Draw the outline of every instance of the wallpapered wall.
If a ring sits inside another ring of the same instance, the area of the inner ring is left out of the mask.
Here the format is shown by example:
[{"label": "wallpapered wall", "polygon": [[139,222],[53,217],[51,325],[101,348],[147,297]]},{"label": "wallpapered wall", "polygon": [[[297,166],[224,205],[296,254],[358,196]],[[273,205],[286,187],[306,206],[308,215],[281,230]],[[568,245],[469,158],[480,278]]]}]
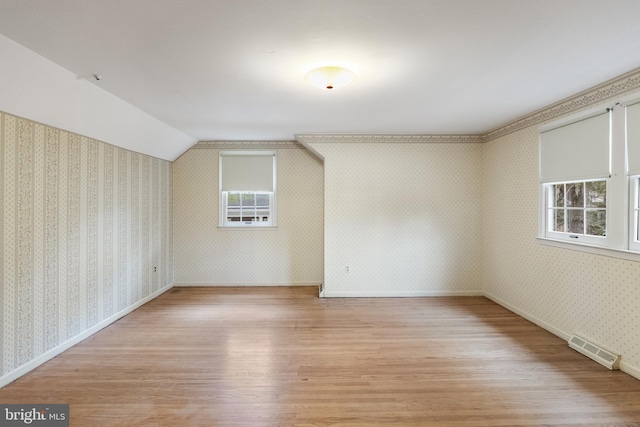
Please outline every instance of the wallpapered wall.
[{"label": "wallpapered wall", "polygon": [[172,283],[171,226],[171,166],[169,162],[136,153],[5,113],[0,113],[0,194],[4,207],[0,213],[0,341],[2,348],[0,359],[0,379],[35,358],[168,286]]},{"label": "wallpapered wall", "polygon": [[482,180],[482,143],[382,143],[316,142],[309,145],[325,158],[325,296],[391,296],[477,294],[482,292],[481,228]]},{"label": "wallpapered wall", "polygon": [[574,333],[590,339],[609,349],[622,354],[622,363],[638,377],[640,373],[640,263],[616,258],[542,245],[536,240],[538,223],[539,195],[539,166],[538,157],[539,135],[538,123],[578,112],[600,100],[609,99],[607,106],[614,105],[617,96],[628,95],[633,91],[625,91],[626,87],[637,88],[640,83],[640,73],[578,97],[556,107],[548,109],[521,122],[521,128],[504,136],[499,136],[484,144],[484,260],[484,287],[486,295],[565,338]]},{"label": "wallpapered wall", "polygon": [[[175,285],[221,285],[225,284],[240,285],[252,284],[265,285],[318,284],[323,281],[323,170],[322,163],[301,146],[292,142],[270,143],[200,143],[181,156],[174,164],[174,223]],[[218,229],[219,202],[218,185],[218,160],[220,148],[233,149],[277,149],[277,229]]]},{"label": "wallpapered wall", "polygon": [[[327,296],[484,294],[560,334],[578,333],[622,354],[624,363],[640,374],[640,263],[541,245],[536,241],[538,202],[538,124],[640,86],[640,72],[482,136],[485,143],[441,143],[436,136],[421,144],[395,135],[392,141],[355,142],[353,137],[309,144],[325,158],[325,165],[296,143],[200,143],[173,164],[0,112],[0,229],[0,382],[31,361],[167,288],[175,280],[176,284],[283,284],[324,282]],[[278,149],[279,224],[276,230],[218,230],[218,149]]]}]

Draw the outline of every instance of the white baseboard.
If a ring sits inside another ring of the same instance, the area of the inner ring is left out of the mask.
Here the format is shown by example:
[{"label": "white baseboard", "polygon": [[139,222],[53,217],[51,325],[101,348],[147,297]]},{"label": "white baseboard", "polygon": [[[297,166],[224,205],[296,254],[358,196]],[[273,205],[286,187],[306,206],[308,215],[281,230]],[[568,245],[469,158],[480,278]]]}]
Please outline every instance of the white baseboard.
[{"label": "white baseboard", "polygon": [[83,332],[75,336],[15,369],[0,377],[0,388],[5,386],[31,371],[94,334],[128,314],[172,288],[172,283],[115,314],[95,325]]},{"label": "white baseboard", "polygon": [[[484,296],[501,306],[523,318],[531,322],[564,340],[567,341],[571,338],[572,334],[557,328],[528,313],[518,309],[510,304],[489,293],[485,292]],[[621,359],[620,364],[620,370],[640,380],[640,369],[637,367],[628,363]]]},{"label": "white baseboard", "polygon": [[422,291],[400,292],[336,292],[325,289],[323,293],[323,297],[332,298],[399,298],[422,297],[433,297],[456,296],[484,296],[483,291]]},{"label": "white baseboard", "polygon": [[300,287],[309,286],[318,287],[321,282],[249,282],[227,283],[201,282],[177,282],[172,286],[177,287]]},{"label": "white baseboard", "polygon": [[520,316],[553,334],[567,341],[571,338],[572,334],[568,333],[557,328],[528,313],[521,310],[517,308],[495,296],[489,293],[485,292],[484,296],[489,299],[501,306],[514,313]]},{"label": "white baseboard", "polygon": [[[10,372],[0,377],[0,388],[12,382],[92,335],[174,287],[204,286],[217,287],[264,286],[319,286],[320,282],[296,282],[292,283],[178,283],[169,285],[157,291],[134,304],[108,318],[32,360]],[[324,289],[324,296],[329,298],[358,297],[362,298],[371,297],[381,298],[410,297],[465,296],[484,296],[512,312],[561,338],[566,341],[571,337],[570,333],[561,330],[519,309],[489,293],[477,291],[429,291],[389,293],[379,292],[331,292]],[[621,360],[620,365],[620,370],[640,380],[640,368]]]},{"label": "white baseboard", "polygon": [[640,380],[640,368],[625,362],[626,361],[621,360],[620,363],[620,370]]}]

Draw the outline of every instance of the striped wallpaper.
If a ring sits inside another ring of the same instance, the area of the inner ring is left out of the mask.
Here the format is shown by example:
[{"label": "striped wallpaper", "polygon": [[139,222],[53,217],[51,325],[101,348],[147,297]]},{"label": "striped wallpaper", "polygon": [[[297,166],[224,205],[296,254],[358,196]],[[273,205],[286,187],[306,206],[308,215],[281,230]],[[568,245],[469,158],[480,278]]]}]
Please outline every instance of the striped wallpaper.
[{"label": "striped wallpaper", "polygon": [[3,205],[0,217],[0,379],[30,361],[133,305],[172,283],[171,222],[171,163],[8,114],[0,112],[0,195]]}]

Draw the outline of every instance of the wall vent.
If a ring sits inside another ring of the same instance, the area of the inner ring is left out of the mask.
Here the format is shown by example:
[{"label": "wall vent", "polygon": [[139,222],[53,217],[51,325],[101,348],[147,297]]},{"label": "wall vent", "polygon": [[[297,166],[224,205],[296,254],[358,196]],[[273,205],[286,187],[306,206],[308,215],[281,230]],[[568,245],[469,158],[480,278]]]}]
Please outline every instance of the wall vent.
[{"label": "wall vent", "polygon": [[569,346],[575,350],[592,359],[611,370],[618,370],[621,356],[619,355],[604,349],[597,345],[575,335],[573,335],[568,342]]}]

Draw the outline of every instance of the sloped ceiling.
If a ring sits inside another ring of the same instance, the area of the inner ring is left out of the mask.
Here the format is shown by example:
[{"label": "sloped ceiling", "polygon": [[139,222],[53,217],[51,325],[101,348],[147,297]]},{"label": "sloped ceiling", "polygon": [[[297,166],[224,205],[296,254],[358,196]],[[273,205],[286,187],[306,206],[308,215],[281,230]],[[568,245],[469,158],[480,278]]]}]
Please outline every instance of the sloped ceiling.
[{"label": "sloped ceiling", "polygon": [[[640,2],[636,0],[287,0],[139,0],[131,1],[77,0],[0,0],[0,33],[118,97],[196,140],[292,140],[295,134],[483,134],[507,122],[640,66],[640,24]],[[305,83],[304,72],[313,66],[327,63],[348,65],[357,75],[351,86],[331,92],[318,90]],[[96,81],[92,74],[101,74],[102,80]]]}]

